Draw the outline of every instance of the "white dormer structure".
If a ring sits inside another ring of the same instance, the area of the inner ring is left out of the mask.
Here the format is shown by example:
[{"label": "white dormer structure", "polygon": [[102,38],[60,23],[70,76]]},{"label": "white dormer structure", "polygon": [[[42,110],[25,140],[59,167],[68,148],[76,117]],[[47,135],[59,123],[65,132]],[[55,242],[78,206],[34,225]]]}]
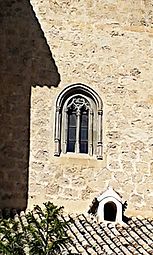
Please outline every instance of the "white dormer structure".
[{"label": "white dormer structure", "polygon": [[108,221],[118,223],[122,223],[123,208],[123,204],[122,199],[113,189],[114,188],[109,187],[103,194],[98,197],[97,198],[98,203],[99,201],[97,212],[98,220],[101,221]]}]

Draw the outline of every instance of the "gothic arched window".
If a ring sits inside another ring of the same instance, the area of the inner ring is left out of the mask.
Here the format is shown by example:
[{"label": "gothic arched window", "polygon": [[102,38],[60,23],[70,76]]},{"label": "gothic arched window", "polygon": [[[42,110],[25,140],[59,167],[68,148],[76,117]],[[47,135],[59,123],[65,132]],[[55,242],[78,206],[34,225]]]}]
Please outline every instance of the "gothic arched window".
[{"label": "gothic arched window", "polygon": [[69,100],[65,110],[67,115],[66,117],[67,119],[67,128],[66,133],[67,139],[63,142],[67,143],[67,147],[66,151],[69,152],[84,153],[88,153],[89,149],[88,148],[88,135],[89,117],[89,113],[90,107],[89,103],[84,97],[80,96],[74,96],[73,98]]},{"label": "gothic arched window", "polygon": [[57,99],[56,106],[55,131],[55,151],[54,155],[59,156],[61,152],[64,153],[83,153],[91,155],[97,155],[97,158],[102,159],[102,102],[100,98],[97,93],[90,88],[84,85],[80,84],[75,84],[67,87],[61,92]]}]

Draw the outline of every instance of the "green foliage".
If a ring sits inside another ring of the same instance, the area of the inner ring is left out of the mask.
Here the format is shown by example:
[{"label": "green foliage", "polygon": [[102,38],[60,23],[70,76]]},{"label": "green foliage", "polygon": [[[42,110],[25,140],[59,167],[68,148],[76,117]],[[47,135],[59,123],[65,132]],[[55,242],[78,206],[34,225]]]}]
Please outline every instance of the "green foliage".
[{"label": "green foliage", "polygon": [[22,231],[20,232],[18,227],[19,223],[14,220],[11,219],[5,220],[6,219],[2,220],[1,218],[0,223],[0,253],[7,255],[25,255],[24,248],[23,250],[24,242],[24,236]]},{"label": "green foliage", "polygon": [[67,223],[63,222],[60,218],[61,211],[62,207],[58,208],[51,203],[49,202],[44,204],[45,206],[45,210],[42,210],[39,206],[35,206],[34,210],[26,215],[27,222],[28,222],[27,230],[28,236],[28,241],[31,255],[37,254],[42,255],[47,255],[52,254],[52,250],[54,253],[59,251],[61,246],[66,242],[68,238],[65,232],[65,229],[67,225]]},{"label": "green foliage", "polygon": [[47,203],[44,203],[45,207],[43,211],[38,205],[34,207],[34,209],[25,215],[24,223],[22,217],[19,217],[17,221],[12,219],[5,220],[1,219],[0,224],[0,254],[7,255],[23,255],[27,254],[32,255],[45,255],[60,254],[60,249],[69,239],[66,233],[66,228],[69,223],[62,220],[62,207],[59,208],[48,201]]}]

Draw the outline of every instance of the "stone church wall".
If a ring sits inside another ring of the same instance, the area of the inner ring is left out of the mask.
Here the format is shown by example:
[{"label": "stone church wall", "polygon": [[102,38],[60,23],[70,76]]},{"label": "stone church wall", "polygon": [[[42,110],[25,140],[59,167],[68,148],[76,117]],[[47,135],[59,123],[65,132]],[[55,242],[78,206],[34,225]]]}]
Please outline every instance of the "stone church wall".
[{"label": "stone church wall", "polygon": [[[153,82],[153,24],[152,1],[135,1],[111,0],[100,1],[80,0],[54,0],[50,1],[42,0],[30,0],[35,12],[57,65],[61,78],[61,84],[56,88],[41,87],[37,86],[32,88],[31,106],[31,146],[29,184],[29,207],[34,203],[41,203],[47,200],[51,200],[60,205],[64,205],[66,210],[71,212],[78,211],[86,211],[93,198],[106,189],[110,185],[128,201],[128,214],[138,214],[150,215],[153,207]],[[54,157],[54,127],[56,98],[65,86],[77,83],[81,83],[90,86],[99,94],[103,101],[103,160],[97,160],[91,157],[79,155],[62,155],[58,157]]]}]

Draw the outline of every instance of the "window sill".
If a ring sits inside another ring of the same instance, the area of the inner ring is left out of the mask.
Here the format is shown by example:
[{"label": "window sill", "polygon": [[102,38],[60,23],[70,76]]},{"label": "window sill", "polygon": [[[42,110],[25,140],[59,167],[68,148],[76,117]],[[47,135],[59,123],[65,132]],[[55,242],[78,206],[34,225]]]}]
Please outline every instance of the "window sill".
[{"label": "window sill", "polygon": [[61,153],[60,157],[62,158],[66,158],[81,159],[96,160],[97,160],[97,159],[96,155],[94,155],[90,156],[89,154],[81,153],[73,153],[69,152],[67,153]]},{"label": "window sill", "polygon": [[75,165],[76,166],[89,166],[94,168],[98,167],[98,168],[106,165],[105,159],[99,160],[97,159],[96,155],[91,156],[87,154],[66,153],[67,154],[61,153],[59,157],[54,157],[54,160],[60,164],[67,167],[71,167]]}]

